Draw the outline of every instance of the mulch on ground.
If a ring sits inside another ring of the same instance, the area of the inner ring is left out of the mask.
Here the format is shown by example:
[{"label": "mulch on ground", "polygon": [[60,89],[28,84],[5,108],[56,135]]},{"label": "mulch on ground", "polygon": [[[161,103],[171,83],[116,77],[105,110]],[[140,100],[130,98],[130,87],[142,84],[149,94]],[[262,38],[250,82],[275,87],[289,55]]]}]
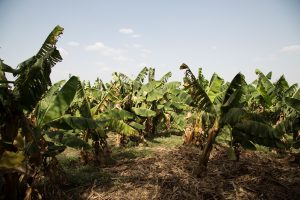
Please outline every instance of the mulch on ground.
[{"label": "mulch on ground", "polygon": [[102,168],[103,172],[110,175],[110,182],[105,184],[100,182],[95,181],[89,185],[76,188],[63,192],[72,199],[116,199],[120,200],[135,199],[169,199],[200,199],[268,199],[272,200],[281,199],[300,199],[300,170],[299,165],[289,162],[292,158],[288,156],[280,159],[272,156],[256,152],[248,151],[243,151],[238,162],[228,160],[226,148],[218,145],[216,145],[212,153],[207,172],[203,177],[197,178],[194,173],[198,162],[199,152],[197,148],[186,146],[174,149],[157,148],[154,156],[141,158],[129,159],[120,160],[112,166]]}]

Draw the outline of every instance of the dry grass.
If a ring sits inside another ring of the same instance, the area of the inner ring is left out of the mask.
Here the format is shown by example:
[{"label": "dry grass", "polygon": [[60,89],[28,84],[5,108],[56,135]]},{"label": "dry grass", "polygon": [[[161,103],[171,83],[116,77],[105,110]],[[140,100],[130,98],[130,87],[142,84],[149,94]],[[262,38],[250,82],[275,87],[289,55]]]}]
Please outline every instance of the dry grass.
[{"label": "dry grass", "polygon": [[[299,165],[293,165],[288,161],[289,157],[282,159],[276,158],[266,154],[256,152],[246,151],[242,152],[239,162],[229,161],[226,152],[226,148],[218,145],[213,150],[209,164],[207,174],[198,179],[194,174],[200,152],[197,148],[184,146],[178,146],[180,138],[171,138],[167,139],[161,138],[145,147],[137,147],[129,149],[135,156],[131,157],[121,156],[117,157],[114,164],[97,170],[97,176],[90,168],[86,176],[93,175],[93,179],[87,179],[87,181],[78,185],[70,185],[62,190],[65,195],[71,199],[133,199],[197,199],[268,199],[272,200],[281,199],[300,199],[300,172]],[[144,151],[146,150],[152,152],[143,154],[138,151]],[[171,143],[165,146],[164,143]],[[175,141],[170,142],[170,139]]]}]

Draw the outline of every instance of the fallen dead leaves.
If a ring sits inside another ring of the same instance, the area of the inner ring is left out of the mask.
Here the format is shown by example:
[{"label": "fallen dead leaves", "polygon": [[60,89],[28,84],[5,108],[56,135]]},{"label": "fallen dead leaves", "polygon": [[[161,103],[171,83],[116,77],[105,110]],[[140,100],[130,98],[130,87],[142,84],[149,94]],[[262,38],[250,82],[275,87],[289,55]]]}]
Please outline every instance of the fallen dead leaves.
[{"label": "fallen dead leaves", "polygon": [[287,157],[283,159],[279,159],[256,152],[247,151],[241,152],[241,158],[239,162],[231,161],[227,158],[226,149],[221,146],[216,146],[213,151],[210,161],[208,165],[208,170],[205,176],[198,178],[194,175],[194,171],[197,165],[199,154],[199,149],[188,146],[183,146],[179,148],[167,149],[161,147],[157,148],[153,156],[132,159],[120,160],[114,165],[102,169],[105,173],[110,175],[110,183],[104,184],[96,180],[88,186],[78,188],[66,193],[72,199],[116,199],[120,200],[135,199],[181,199],[271,199],[300,199],[300,170],[298,165],[291,165]]}]

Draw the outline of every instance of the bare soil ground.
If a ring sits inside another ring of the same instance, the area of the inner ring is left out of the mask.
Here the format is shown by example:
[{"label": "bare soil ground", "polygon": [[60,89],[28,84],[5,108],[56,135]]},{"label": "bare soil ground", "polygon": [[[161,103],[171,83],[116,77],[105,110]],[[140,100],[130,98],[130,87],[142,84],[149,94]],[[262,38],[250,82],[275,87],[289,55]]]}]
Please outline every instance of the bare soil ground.
[{"label": "bare soil ground", "polygon": [[300,199],[300,169],[298,164],[291,164],[292,157],[288,156],[281,158],[268,154],[250,151],[242,151],[239,162],[229,160],[226,152],[226,148],[219,145],[215,145],[208,167],[207,173],[202,178],[197,178],[194,174],[200,152],[198,148],[187,146],[168,148],[161,146],[156,146],[151,148],[152,154],[145,156],[133,158],[123,158],[118,160],[112,165],[100,169],[102,173],[106,175],[106,181],[101,181],[101,178],[97,179],[86,184],[74,187],[65,188],[61,191],[65,197],[72,199],[116,199],[120,200],[135,199],[141,200],[144,199],[181,199],[265,199],[271,200],[284,199]]}]

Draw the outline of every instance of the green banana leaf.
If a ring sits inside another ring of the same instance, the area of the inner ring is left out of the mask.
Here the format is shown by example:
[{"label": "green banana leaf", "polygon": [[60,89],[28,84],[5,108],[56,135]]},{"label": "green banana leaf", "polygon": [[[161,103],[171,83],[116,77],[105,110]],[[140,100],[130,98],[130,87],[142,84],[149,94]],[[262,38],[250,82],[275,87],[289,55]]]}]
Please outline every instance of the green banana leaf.
[{"label": "green banana leaf", "polygon": [[[51,92],[48,97],[47,94],[44,101],[43,99],[39,105],[38,105],[36,113],[37,113],[37,124],[40,128],[41,127],[50,122],[58,119],[63,116],[68,109],[76,94],[78,87],[81,83],[78,78],[79,77],[72,76],[62,87],[54,96],[52,92]],[[57,86],[56,84],[55,89]],[[46,103],[44,102],[47,101]]]},{"label": "green banana leaf", "polygon": [[66,81],[62,80],[54,84],[48,91],[44,96],[42,100],[39,101],[35,110],[35,115],[37,118],[37,124],[40,124],[40,121],[47,110],[46,108],[48,108],[53,101],[61,87],[65,82]]},{"label": "green banana leaf", "polygon": [[162,87],[163,93],[170,93],[175,95],[180,93],[182,90],[179,89],[179,88],[181,84],[181,83],[177,81],[172,81],[174,82],[165,83]]},{"label": "green banana leaf", "polygon": [[180,102],[170,102],[170,107],[172,107],[178,110],[185,110],[189,107],[184,103]]},{"label": "green banana leaf", "polygon": [[92,118],[91,107],[90,109],[90,104],[85,93],[85,91],[82,84],[79,84],[76,92],[76,96],[75,96],[74,100],[77,100],[77,103],[79,107],[79,111],[81,116],[87,118]]},{"label": "green banana leaf", "polygon": [[60,35],[64,33],[63,32],[64,28],[63,28],[58,25],[57,25],[48,36],[40,49],[37,54],[37,57],[43,57],[47,52],[51,51],[53,46],[55,46]]},{"label": "green banana leaf", "polygon": [[190,69],[187,65],[183,63],[180,67],[180,69],[184,69],[185,71],[185,76],[184,81],[185,79],[185,84],[193,100],[193,104],[196,105],[199,110],[204,110],[209,111],[214,110],[213,104],[211,101],[204,88],[201,87],[201,86]]},{"label": "green banana leaf", "polygon": [[274,82],[274,93],[276,94],[276,98],[280,101],[284,96],[287,89],[288,91],[289,87],[288,83],[285,78],[283,74],[275,84]]},{"label": "green banana leaf", "polygon": [[146,67],[144,67],[139,73],[133,82],[133,90],[135,91],[140,89],[148,72],[148,68]]},{"label": "green banana leaf", "polygon": [[171,74],[173,73],[169,72],[165,74],[159,81],[163,83],[163,84],[167,83],[168,79],[173,75]]},{"label": "green banana leaf", "polygon": [[104,119],[97,119],[95,120],[91,118],[79,117],[77,117],[69,115],[65,115],[58,118],[47,123],[47,125],[57,128],[67,130],[79,129],[80,130],[95,129],[104,125],[108,120]]},{"label": "green banana leaf", "polygon": [[277,131],[283,135],[287,133],[291,133],[298,132],[299,129],[300,131],[300,117],[290,116],[288,117],[287,117],[282,121],[278,124],[277,123],[276,127],[275,127]]},{"label": "green banana leaf", "polygon": [[293,95],[292,97],[298,99],[300,99],[300,87]]},{"label": "green banana leaf", "polygon": [[256,69],[256,74],[259,75],[257,87],[257,91],[259,91],[259,92],[268,106],[271,106],[273,100],[276,95],[274,91],[275,89],[275,87],[271,82],[260,70]]},{"label": "green banana leaf", "polygon": [[272,71],[270,71],[266,76],[267,79],[271,80],[272,76]]},{"label": "green banana leaf", "polygon": [[240,73],[238,73],[233,79],[230,84],[227,90],[226,91],[223,101],[223,103],[222,107],[223,113],[226,113],[230,108],[237,107],[241,107],[241,98],[245,91],[246,82],[245,81],[244,75]]},{"label": "green banana leaf", "polygon": [[300,112],[300,99],[293,98],[287,97],[285,99],[286,104],[294,109],[298,112]]},{"label": "green banana leaf", "polygon": [[143,85],[138,93],[138,95],[142,96],[146,96],[149,93],[157,88],[162,85],[162,82],[158,81],[152,81],[148,83],[144,85]]},{"label": "green banana leaf", "polygon": [[128,135],[128,136],[135,135],[139,135],[139,132],[134,128],[123,121],[121,120],[111,120],[109,121],[109,125],[111,129],[112,130],[113,130],[121,134]]},{"label": "green banana leaf", "polygon": [[16,169],[18,167],[23,166],[23,161],[25,158],[25,157],[24,153],[20,151],[18,152],[16,152],[4,151],[0,159],[0,170],[9,170]]},{"label": "green banana leaf", "polygon": [[152,91],[148,93],[146,101],[147,100],[149,102],[157,101],[163,98],[164,94],[163,91],[159,90],[152,90]]},{"label": "green banana leaf", "polygon": [[174,98],[174,101],[178,102],[182,102],[188,105],[190,105],[193,101],[192,97],[187,93],[184,91],[180,92],[176,97],[172,97]]},{"label": "green banana leaf", "polygon": [[232,132],[234,138],[238,138],[242,136],[247,139],[243,139],[246,141],[250,141],[257,144],[263,145],[269,147],[276,147],[281,148],[285,147],[284,143],[280,140],[282,138],[282,134],[277,131],[276,129],[269,125],[268,124],[255,121],[251,120],[245,120],[235,125]]},{"label": "green banana leaf", "polygon": [[151,68],[151,66],[148,70],[148,82],[151,82],[155,80],[155,68]]},{"label": "green banana leaf", "polygon": [[133,107],[132,109],[135,114],[142,117],[154,117],[156,116],[156,112],[152,111],[152,110],[145,108],[139,108]]},{"label": "green banana leaf", "polygon": [[202,72],[202,68],[198,68],[198,82],[202,88],[207,88],[209,84],[209,81],[206,79],[205,78]]},{"label": "green banana leaf", "polygon": [[241,122],[242,120],[246,119],[247,113],[244,109],[240,108],[232,108],[228,110],[229,111],[225,113],[220,120],[222,125],[223,123],[224,125],[228,124],[232,127],[236,124]]},{"label": "green banana leaf", "polygon": [[298,88],[298,84],[296,83],[292,85],[285,91],[285,92],[284,96],[287,97],[293,97],[294,94],[296,94]]},{"label": "green banana leaf", "polygon": [[52,157],[57,155],[63,152],[66,148],[66,146],[62,145],[56,145],[52,142],[47,141],[47,149],[43,154],[43,156],[48,157]]},{"label": "green banana leaf", "polygon": [[129,125],[138,130],[144,130],[145,128],[145,126],[136,122],[133,121],[129,123]]},{"label": "green banana leaf", "polygon": [[131,84],[132,82],[132,80],[126,75],[122,73],[118,72],[114,72],[112,75],[113,80],[117,82],[119,81],[121,85],[122,84]]},{"label": "green banana leaf", "polygon": [[48,36],[39,51],[36,55],[32,57],[18,65],[17,69],[14,74],[16,77],[14,84],[13,92],[17,99],[20,103],[23,108],[30,111],[34,108],[42,96],[48,89],[49,86],[51,86],[51,82],[50,77],[51,69],[54,65],[62,60],[60,53],[56,48],[57,38],[63,33],[63,28],[57,25],[53,30]]},{"label": "green banana leaf", "polygon": [[214,73],[209,83],[209,85],[207,89],[206,90],[207,94],[210,99],[211,102],[214,102],[216,97],[221,93],[225,92],[221,90],[222,88],[223,83],[224,85],[224,80],[215,73]]},{"label": "green banana leaf", "polygon": [[125,110],[121,109],[122,110],[116,109],[112,109],[104,113],[101,113],[99,117],[99,118],[103,119],[107,119],[107,120],[111,119],[118,120],[124,120],[133,119],[134,117],[135,116],[131,113]]}]

